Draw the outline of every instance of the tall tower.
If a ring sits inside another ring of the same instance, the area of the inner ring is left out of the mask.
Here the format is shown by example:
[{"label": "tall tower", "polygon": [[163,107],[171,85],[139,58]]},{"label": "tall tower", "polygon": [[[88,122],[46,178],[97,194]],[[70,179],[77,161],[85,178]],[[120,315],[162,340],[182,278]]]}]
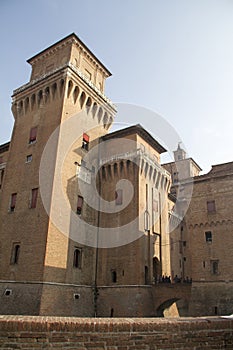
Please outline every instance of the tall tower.
[{"label": "tall tower", "polygon": [[[88,147],[92,146],[100,136],[105,135],[113,120],[115,109],[112,103],[104,94],[105,79],[112,75],[75,34],[71,34],[28,60],[32,68],[30,81],[13,92],[12,110],[15,118],[14,128],[5,170],[5,179],[1,190],[0,205],[0,232],[1,236],[0,257],[0,284],[1,294],[0,313],[29,314],[67,314],[84,316],[92,314],[92,289],[87,287],[83,293],[85,285],[92,285],[94,277],[90,269],[95,259],[95,248],[83,252],[81,247],[76,247],[69,237],[69,232],[66,236],[54,225],[43,206],[40,188],[41,161],[44,150],[54,131],[57,131],[54,139],[49,168],[50,176],[49,198],[51,209],[56,201],[53,190],[53,180],[55,173],[63,171],[64,179],[70,179],[76,174],[77,168],[76,164],[80,163]],[[70,165],[64,169],[57,169],[57,161],[63,142],[63,137],[60,126],[83,110],[85,116],[80,117],[84,122],[74,124],[77,131],[77,138],[72,145],[72,151],[75,144],[79,148],[79,152],[71,152],[65,157],[64,162]],[[80,274],[79,268],[81,253],[83,268],[89,268],[89,273]],[[82,308],[82,304],[77,305],[80,294],[84,294],[85,304],[90,307]],[[88,121],[94,122],[95,127],[88,128]],[[77,266],[75,272],[69,268],[69,264]],[[71,259],[69,255],[70,249],[75,249]],[[65,192],[68,184],[63,182]],[[76,202],[78,198],[72,198],[71,202]]]},{"label": "tall tower", "polygon": [[178,149],[173,152],[174,154],[174,158],[175,162],[177,161],[186,159],[186,154],[185,150],[180,147],[180,143],[179,143],[177,148]]}]

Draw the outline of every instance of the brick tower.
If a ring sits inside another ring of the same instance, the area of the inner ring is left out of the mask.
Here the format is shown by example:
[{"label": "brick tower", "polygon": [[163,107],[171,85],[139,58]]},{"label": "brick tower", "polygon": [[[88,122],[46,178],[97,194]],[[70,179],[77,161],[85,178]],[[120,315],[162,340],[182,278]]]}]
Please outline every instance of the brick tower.
[{"label": "brick tower", "polygon": [[[39,185],[40,163],[43,152],[48,141],[53,132],[57,130],[53,151],[51,157],[49,171],[52,179],[57,170],[57,153],[62,142],[61,132],[58,128],[60,124],[81,111],[85,111],[85,118],[94,121],[95,128],[91,128],[90,133],[84,123],[76,123],[77,135],[76,145],[79,149],[78,153],[73,152],[64,160],[69,164],[66,168],[64,176],[69,179],[76,174],[77,166],[81,161],[83,155],[94,140],[105,134],[113,120],[115,109],[111,102],[104,94],[105,79],[112,75],[75,34],[71,34],[28,60],[32,68],[30,81],[13,92],[12,110],[15,118],[15,123],[9,151],[3,153],[8,162],[4,172],[4,183],[1,178],[0,217],[0,231],[1,235],[0,256],[0,286],[1,292],[0,313],[27,314],[43,314],[76,315],[78,306],[78,314],[82,316],[93,314],[92,295],[92,288],[94,276],[92,266],[95,259],[95,248],[87,250],[83,257],[83,268],[88,270],[81,275],[78,268],[74,271],[69,266],[69,251],[74,248],[75,260],[70,263],[79,265],[81,248],[74,245],[67,235],[60,232],[53,224],[43,206]],[[81,293],[85,295],[81,305],[89,305],[84,308],[76,303]],[[50,190],[51,208],[55,201],[51,182]],[[76,202],[78,198],[72,198],[71,202]]]}]

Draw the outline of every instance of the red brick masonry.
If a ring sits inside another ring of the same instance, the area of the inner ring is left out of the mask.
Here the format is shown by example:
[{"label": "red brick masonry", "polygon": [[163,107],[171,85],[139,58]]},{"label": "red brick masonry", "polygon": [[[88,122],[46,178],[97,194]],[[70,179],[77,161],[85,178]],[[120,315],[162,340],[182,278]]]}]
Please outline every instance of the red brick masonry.
[{"label": "red brick masonry", "polygon": [[15,316],[0,316],[0,349],[42,349],[93,350],[122,350],[177,349],[193,349],[197,350],[212,349],[233,349],[233,319],[226,319],[218,317],[188,318],[167,319],[165,318],[141,319],[137,318],[112,319],[102,318],[104,319],[61,317]]}]

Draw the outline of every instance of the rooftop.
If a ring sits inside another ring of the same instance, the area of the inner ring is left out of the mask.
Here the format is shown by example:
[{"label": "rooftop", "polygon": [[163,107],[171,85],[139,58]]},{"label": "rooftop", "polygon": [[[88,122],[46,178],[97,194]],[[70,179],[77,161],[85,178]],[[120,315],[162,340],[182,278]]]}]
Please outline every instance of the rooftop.
[{"label": "rooftop", "polygon": [[8,151],[10,146],[10,142],[6,142],[8,143],[5,143],[1,145],[0,146],[0,154]]},{"label": "rooftop", "polygon": [[139,124],[137,124],[123,129],[121,129],[105,135],[101,138],[104,140],[108,140],[114,138],[118,138],[123,137],[134,134],[138,134],[141,137],[150,145],[161,154],[167,151],[163,146],[152,137],[150,133]]},{"label": "rooftop", "polygon": [[39,58],[39,56],[43,56],[45,54],[49,53],[49,51],[53,50],[55,47],[60,45],[64,43],[70,41],[68,40],[73,40],[83,47],[96,61],[106,72],[108,76],[109,76],[113,75],[111,73],[103,64],[93,53],[83,42],[75,33],[72,33],[55,43],[43,50],[27,60],[28,64],[32,64],[35,59]]}]

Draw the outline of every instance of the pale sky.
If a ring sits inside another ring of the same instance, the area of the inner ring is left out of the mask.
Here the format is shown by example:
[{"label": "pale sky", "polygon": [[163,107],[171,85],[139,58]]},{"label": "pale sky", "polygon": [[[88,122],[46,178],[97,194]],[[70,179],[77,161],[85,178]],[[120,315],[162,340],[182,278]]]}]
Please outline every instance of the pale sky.
[{"label": "pale sky", "polygon": [[[10,140],[13,123],[11,111],[11,97],[13,90],[28,82],[30,75],[30,65],[26,64],[27,59],[74,31],[80,38],[107,67],[113,74],[106,83],[106,94],[114,103],[129,103],[147,108],[163,116],[176,130],[183,141],[190,156],[207,172],[213,164],[233,161],[233,40],[233,0],[81,0],[20,0],[0,0],[1,77],[0,82],[0,144]],[[127,114],[124,121],[127,123]],[[135,119],[135,124],[139,122]]]}]

